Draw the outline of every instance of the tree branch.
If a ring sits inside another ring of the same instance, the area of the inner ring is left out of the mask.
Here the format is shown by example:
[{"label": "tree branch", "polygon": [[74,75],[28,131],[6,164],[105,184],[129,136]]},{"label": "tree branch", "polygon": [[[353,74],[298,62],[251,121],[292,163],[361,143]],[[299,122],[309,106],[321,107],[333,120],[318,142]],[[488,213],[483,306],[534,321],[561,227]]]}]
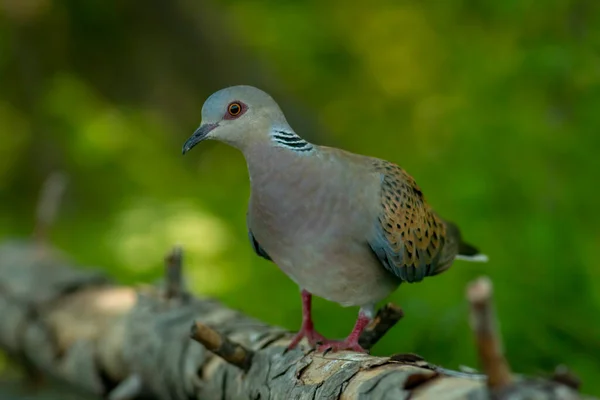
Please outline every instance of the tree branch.
[{"label": "tree branch", "polygon": [[467,288],[467,297],[471,307],[471,326],[476,338],[478,352],[481,364],[488,377],[487,384],[492,389],[501,389],[506,387],[511,384],[513,380],[511,374],[510,368],[503,354],[501,340],[497,331],[496,325],[496,317],[493,309],[492,300],[492,283],[488,278],[482,277],[470,284]]},{"label": "tree branch", "polygon": [[209,350],[231,364],[240,368],[244,371],[249,371],[254,353],[240,344],[232,341],[211,328],[199,322],[195,322],[192,326],[191,334],[191,338],[205,346]]},{"label": "tree branch", "polygon": [[[577,399],[579,381],[564,366],[558,369],[551,380],[529,379],[513,376],[503,355],[491,304],[492,286],[489,280],[482,278],[468,286],[467,297],[471,305],[471,319],[481,363],[488,376],[449,370],[429,363],[421,357],[413,354],[378,357],[353,352],[321,353],[302,347],[286,352],[292,334],[281,328],[267,325],[226,307],[213,299],[193,297],[184,291],[181,248],[175,247],[165,259],[165,284],[159,287],[134,288],[115,285],[100,273],[88,268],[77,268],[38,235],[34,241],[9,241],[0,246],[0,346],[35,373],[28,376],[49,376],[88,394],[104,396],[111,400],[121,400],[138,398],[162,400],[219,399],[297,399],[377,399],[399,398],[424,399],[485,399],[491,395],[497,398]],[[404,315],[399,307],[389,303],[380,310],[361,338],[360,343],[369,349]],[[55,178],[48,181],[41,202],[37,232],[44,232],[54,216],[65,181]]]},{"label": "tree branch", "polygon": [[182,267],[183,251],[181,247],[177,246],[172,249],[172,250],[165,258],[165,270],[166,284],[165,295],[166,299],[176,299],[184,296],[183,287]]},{"label": "tree branch", "polygon": [[398,306],[392,303],[388,303],[378,311],[374,319],[365,329],[362,333],[359,339],[359,343],[363,348],[368,349],[372,348],[404,315],[403,310]]},{"label": "tree branch", "polygon": [[[36,253],[37,243],[15,241],[0,244],[0,345],[38,371],[89,393],[117,399],[141,398],[154,399],[251,399],[260,398],[283,399],[309,398],[378,399],[390,398],[435,399],[484,398],[489,395],[483,378],[479,375],[447,370],[432,364],[415,355],[380,357],[348,352],[322,354],[306,348],[285,351],[291,335],[284,329],[267,325],[226,307],[212,299],[184,296],[175,303],[165,296],[165,291],[155,287],[135,288],[114,285],[100,274],[88,268],[75,268],[56,251],[46,251],[41,259]],[[563,384],[549,380],[530,380],[516,379],[503,390],[515,398],[521,393],[533,393],[541,398],[570,399],[580,398],[576,391]],[[364,341],[373,343],[402,314],[396,306],[389,305],[383,308]],[[191,325],[196,327],[193,337],[204,345],[189,339]]]}]

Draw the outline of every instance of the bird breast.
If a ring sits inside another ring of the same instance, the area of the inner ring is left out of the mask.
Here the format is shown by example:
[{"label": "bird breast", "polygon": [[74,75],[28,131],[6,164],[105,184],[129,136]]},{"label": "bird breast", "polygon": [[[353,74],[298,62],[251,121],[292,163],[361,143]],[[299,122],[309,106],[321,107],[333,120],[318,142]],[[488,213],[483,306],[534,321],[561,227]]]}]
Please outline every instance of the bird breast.
[{"label": "bird breast", "polygon": [[[283,246],[288,254],[290,247],[309,247],[313,250],[320,248],[326,248],[338,240],[346,240],[364,233],[367,226],[365,215],[368,211],[365,202],[366,191],[360,175],[352,177],[330,160],[311,160],[311,157],[293,156],[283,161],[276,162],[272,156],[268,161],[278,165],[270,168],[264,162],[260,171],[250,170],[252,184],[249,213],[252,223],[252,230],[258,240],[265,234],[264,240],[277,242],[270,246],[275,253]],[[263,247],[268,245],[260,242]],[[364,217],[352,219],[356,216]],[[313,239],[319,238],[320,242]]]},{"label": "bird breast", "polygon": [[[278,162],[277,168],[269,168],[268,162],[262,164],[260,168],[250,168],[251,182],[251,194],[248,216],[249,227],[258,242],[280,268],[300,286],[319,296],[342,304],[353,305],[367,304],[376,297],[375,302],[388,295],[387,273],[378,263],[367,243],[367,238],[374,226],[376,218],[369,205],[377,198],[376,177],[367,174],[340,168],[330,160],[312,160],[308,157],[297,158]],[[385,287],[384,294],[378,289]]]}]

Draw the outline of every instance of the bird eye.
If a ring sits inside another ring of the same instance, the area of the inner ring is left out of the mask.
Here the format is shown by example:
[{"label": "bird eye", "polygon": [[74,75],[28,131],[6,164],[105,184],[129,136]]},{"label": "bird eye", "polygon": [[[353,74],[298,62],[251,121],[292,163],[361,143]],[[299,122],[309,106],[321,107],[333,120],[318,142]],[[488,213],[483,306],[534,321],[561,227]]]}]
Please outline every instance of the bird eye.
[{"label": "bird eye", "polygon": [[241,104],[236,102],[232,103],[228,106],[228,112],[230,115],[235,117],[235,116],[239,115],[242,109]]}]

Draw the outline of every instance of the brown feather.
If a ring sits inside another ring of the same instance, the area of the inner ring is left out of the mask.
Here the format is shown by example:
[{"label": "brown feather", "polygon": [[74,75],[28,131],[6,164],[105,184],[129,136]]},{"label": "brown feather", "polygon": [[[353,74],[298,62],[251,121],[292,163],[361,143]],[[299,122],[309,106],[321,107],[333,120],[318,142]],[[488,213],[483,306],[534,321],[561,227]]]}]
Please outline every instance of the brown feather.
[{"label": "brown feather", "polygon": [[382,174],[381,199],[382,212],[379,217],[379,222],[392,251],[400,256],[401,265],[395,264],[395,268],[427,268],[427,272],[420,275],[429,275],[438,269],[438,263],[444,259],[442,252],[446,238],[446,224],[432,209],[427,203],[421,190],[415,181],[408,173],[398,166],[384,160],[376,159],[373,163],[376,171]]}]

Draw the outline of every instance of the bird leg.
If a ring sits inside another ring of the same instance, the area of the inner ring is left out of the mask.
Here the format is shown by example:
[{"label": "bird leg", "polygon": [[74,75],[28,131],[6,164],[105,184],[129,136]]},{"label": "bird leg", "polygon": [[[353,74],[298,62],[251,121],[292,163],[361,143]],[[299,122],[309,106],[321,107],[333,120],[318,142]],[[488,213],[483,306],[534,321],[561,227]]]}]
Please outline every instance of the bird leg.
[{"label": "bird leg", "polygon": [[338,340],[326,340],[318,349],[318,351],[323,352],[330,350],[334,351],[347,350],[351,350],[363,353],[367,353],[367,350],[360,346],[359,341],[359,337],[365,328],[373,318],[373,313],[372,308],[361,308],[359,312],[357,320],[353,329],[346,339],[340,341]]},{"label": "bird leg", "polygon": [[305,336],[311,346],[315,346],[319,342],[326,342],[326,339],[314,329],[311,313],[311,306],[312,294],[302,288],[301,294],[302,300],[302,323],[300,331],[295,335],[288,347],[288,349],[293,349]]}]

